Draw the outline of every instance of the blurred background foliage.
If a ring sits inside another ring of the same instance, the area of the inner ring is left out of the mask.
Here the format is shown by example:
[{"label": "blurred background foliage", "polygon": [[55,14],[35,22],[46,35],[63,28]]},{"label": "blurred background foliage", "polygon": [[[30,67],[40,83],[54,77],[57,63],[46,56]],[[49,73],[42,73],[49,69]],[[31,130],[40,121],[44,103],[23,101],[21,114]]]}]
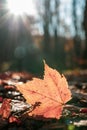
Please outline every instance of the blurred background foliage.
[{"label": "blurred background foliage", "polygon": [[17,71],[27,71],[36,74],[40,74],[44,71],[42,71],[43,67],[43,60],[44,58],[49,66],[50,66],[57,69],[61,71],[68,69],[74,69],[78,68],[85,69],[87,68],[87,0],[38,0],[34,0],[37,11],[37,16],[29,15],[25,14],[23,17],[19,16],[17,18],[9,12],[7,8],[2,8],[6,6],[7,2],[6,0],[0,0],[0,70],[1,72],[10,70]]}]

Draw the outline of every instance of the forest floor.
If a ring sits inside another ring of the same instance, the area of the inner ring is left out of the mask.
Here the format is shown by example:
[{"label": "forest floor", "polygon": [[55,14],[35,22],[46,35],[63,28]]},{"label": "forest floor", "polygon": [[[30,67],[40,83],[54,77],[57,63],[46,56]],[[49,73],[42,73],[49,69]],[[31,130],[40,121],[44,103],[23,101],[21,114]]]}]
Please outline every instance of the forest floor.
[{"label": "forest floor", "polygon": [[[13,114],[9,119],[9,113],[7,107],[9,107],[8,104],[4,107],[0,108],[0,130],[87,130],[87,70],[78,70],[73,71],[68,71],[64,74],[68,82],[72,95],[72,100],[66,104],[63,111],[62,116],[59,120],[54,119],[48,120],[38,120],[27,117],[27,115],[22,115],[22,112],[26,111],[23,109],[27,108],[26,109],[30,106],[29,105],[25,103],[25,100],[23,96],[15,90],[15,83],[19,83],[23,82],[24,83],[28,81],[26,80],[30,80],[32,79],[32,75],[28,73],[24,72],[21,73],[17,72],[9,72],[1,73],[0,76],[0,107],[1,107],[3,102],[4,102],[5,105],[5,102],[7,103],[7,100],[5,101],[4,99],[6,99],[10,98],[13,105],[12,110],[12,114]],[[18,109],[18,113],[15,113],[16,106]],[[17,117],[17,118],[13,116],[16,115]],[[6,108],[6,111],[3,110]],[[19,107],[21,104],[21,108]],[[15,99],[16,101],[16,102],[14,101]],[[4,114],[1,113],[4,112]],[[25,108],[24,107],[25,105]]]}]

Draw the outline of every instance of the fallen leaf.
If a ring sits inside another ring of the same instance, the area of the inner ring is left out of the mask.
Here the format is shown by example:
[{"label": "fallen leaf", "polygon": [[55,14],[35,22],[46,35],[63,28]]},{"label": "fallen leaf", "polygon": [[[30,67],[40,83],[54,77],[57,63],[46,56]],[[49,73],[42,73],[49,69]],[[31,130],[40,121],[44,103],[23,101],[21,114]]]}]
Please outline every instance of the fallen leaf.
[{"label": "fallen leaf", "polygon": [[80,113],[87,113],[87,108],[81,108],[80,111]]},{"label": "fallen leaf", "polygon": [[14,116],[10,116],[12,117],[9,117],[9,122],[11,123],[16,122],[14,123],[20,124],[21,122],[22,121],[18,118]]},{"label": "fallen leaf", "polygon": [[0,115],[2,118],[3,119],[8,119],[9,115],[10,117],[11,111],[11,103],[10,105],[11,100],[9,99],[4,99],[4,100],[0,108]]},{"label": "fallen leaf", "polygon": [[61,116],[64,104],[71,99],[71,93],[69,89],[68,88],[68,84],[65,77],[63,75],[61,76],[57,70],[50,68],[47,64],[43,64],[45,65],[45,70],[44,77],[43,79],[35,78],[31,81],[27,82],[26,84],[20,85],[17,86],[17,89],[22,93],[29,104],[33,104],[35,107],[35,109],[31,112],[28,114],[31,116],[39,116],[37,117],[41,116],[45,118],[57,118],[57,120]]}]

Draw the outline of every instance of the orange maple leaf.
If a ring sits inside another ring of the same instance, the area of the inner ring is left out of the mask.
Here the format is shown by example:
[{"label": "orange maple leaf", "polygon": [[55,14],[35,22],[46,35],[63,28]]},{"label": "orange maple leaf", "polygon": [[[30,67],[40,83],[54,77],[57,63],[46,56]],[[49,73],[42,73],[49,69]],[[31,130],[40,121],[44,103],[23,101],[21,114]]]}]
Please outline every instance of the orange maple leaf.
[{"label": "orange maple leaf", "polygon": [[68,84],[65,77],[63,75],[61,76],[56,70],[51,68],[46,64],[45,65],[45,72],[44,77],[43,79],[35,78],[31,81],[27,82],[26,84],[20,85],[17,86],[18,90],[23,94],[29,104],[33,104],[34,105],[40,103],[33,111],[28,114],[31,116],[42,116],[46,118],[55,118],[59,119],[61,115],[63,108],[64,104],[71,99],[71,93],[69,89],[68,88]]}]

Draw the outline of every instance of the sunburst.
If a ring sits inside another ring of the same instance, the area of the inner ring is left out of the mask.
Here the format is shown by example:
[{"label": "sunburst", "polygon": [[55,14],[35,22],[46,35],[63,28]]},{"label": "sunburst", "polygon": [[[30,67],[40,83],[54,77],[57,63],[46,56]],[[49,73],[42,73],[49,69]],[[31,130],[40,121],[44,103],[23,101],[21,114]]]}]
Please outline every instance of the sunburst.
[{"label": "sunburst", "polygon": [[25,13],[29,15],[36,15],[36,10],[34,5],[34,1],[32,0],[7,0],[7,6],[11,14],[17,15],[16,16],[25,14]]}]

